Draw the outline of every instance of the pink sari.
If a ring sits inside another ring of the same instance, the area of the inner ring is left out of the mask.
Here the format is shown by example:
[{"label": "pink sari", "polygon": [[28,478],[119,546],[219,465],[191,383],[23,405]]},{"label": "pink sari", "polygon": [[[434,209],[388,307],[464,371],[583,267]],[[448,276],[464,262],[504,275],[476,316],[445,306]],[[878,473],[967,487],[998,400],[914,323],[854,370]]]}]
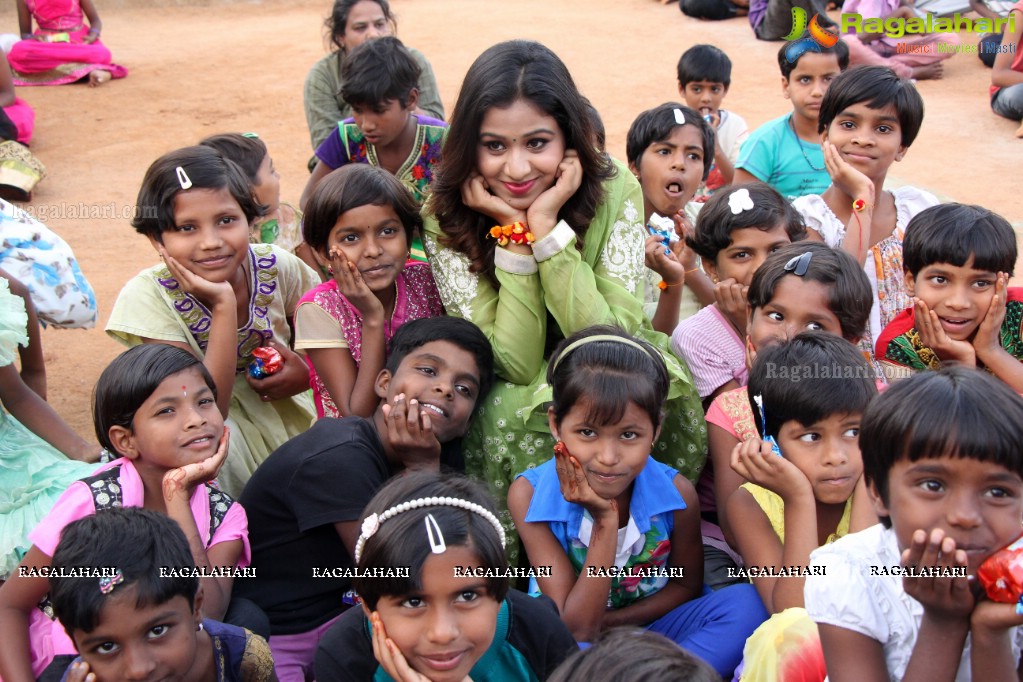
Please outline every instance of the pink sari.
[{"label": "pink sari", "polygon": [[127,75],[127,68],[113,64],[110,51],[98,40],[92,43],[84,43],[88,29],[78,0],[26,0],[27,5],[38,26],[34,34],[42,39],[22,40],[16,43],[7,55],[13,74],[15,86],[44,85],[56,85],[74,82],[88,76],[93,70],[105,70],[110,72],[113,78],[121,78]]}]

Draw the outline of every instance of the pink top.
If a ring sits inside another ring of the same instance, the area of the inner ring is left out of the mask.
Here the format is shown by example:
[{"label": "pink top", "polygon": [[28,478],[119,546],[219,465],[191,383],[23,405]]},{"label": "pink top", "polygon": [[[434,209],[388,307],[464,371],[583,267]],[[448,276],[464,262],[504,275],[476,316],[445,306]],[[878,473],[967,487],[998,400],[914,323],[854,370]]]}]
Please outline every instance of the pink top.
[{"label": "pink top", "polygon": [[[92,494],[84,481],[75,481],[59,498],[50,512],[28,536],[31,542],[45,554],[52,557],[64,528],[72,522],[95,513],[95,506]],[[220,543],[241,540],[244,548],[236,566],[247,567],[251,560],[251,551],[248,538],[246,513],[239,502],[232,504],[211,538],[209,533],[210,523],[210,506],[208,488],[201,484],[194,491],[190,504],[197,527],[208,549]],[[29,623],[33,673],[37,677],[56,655],[78,653],[59,621],[52,620],[39,609],[33,609]],[[119,477],[123,507],[142,507],[144,499],[143,482],[131,460],[120,458],[96,469],[92,475],[117,467],[121,469]]]},{"label": "pink top", "polygon": [[[426,263],[410,261],[395,279],[396,293],[395,306],[389,324],[385,325],[385,343],[389,345],[394,333],[407,321],[439,316],[444,312],[430,266]],[[307,304],[316,305],[336,320],[339,325],[339,341],[344,342],[358,367],[361,361],[361,341],[362,321],[361,314],[338,290],[335,280],[330,280],[305,293],[299,301],[296,317],[301,316],[301,307]],[[307,359],[318,417],[343,417],[316,371],[311,360]],[[310,343],[301,325],[296,322],[296,349],[305,349],[325,346],[319,343]]]},{"label": "pink top", "polygon": [[[715,397],[707,411],[705,418],[707,423],[717,425],[741,441],[745,441],[757,436],[747,395],[747,387],[743,387],[722,393]],[[717,508],[714,486],[713,462],[709,459],[697,484],[701,512],[711,511],[716,512]],[[709,538],[725,544],[721,528],[706,519],[701,519],[701,531],[706,544]],[[723,548],[720,544],[708,543]]]},{"label": "pink top", "polygon": [[40,29],[60,32],[80,28],[83,24],[84,17],[79,0],[26,0],[26,4],[30,12],[35,19]]},{"label": "pink top", "polygon": [[[1023,44],[1017,45],[1014,59],[1011,66],[1012,70],[1019,72],[1023,72]],[[1023,21],[1023,0],[1019,1],[1012,8],[1009,13],[1010,15],[1014,12],[1020,15],[1016,20]],[[990,85],[989,96],[993,97],[1001,88],[1000,86]]]},{"label": "pink top", "polygon": [[696,314],[680,322],[672,336],[672,348],[677,355],[685,360],[689,367],[701,399],[705,398],[723,385],[734,379],[741,387],[747,384],[748,378],[744,345],[735,329],[714,304],[702,309]]}]

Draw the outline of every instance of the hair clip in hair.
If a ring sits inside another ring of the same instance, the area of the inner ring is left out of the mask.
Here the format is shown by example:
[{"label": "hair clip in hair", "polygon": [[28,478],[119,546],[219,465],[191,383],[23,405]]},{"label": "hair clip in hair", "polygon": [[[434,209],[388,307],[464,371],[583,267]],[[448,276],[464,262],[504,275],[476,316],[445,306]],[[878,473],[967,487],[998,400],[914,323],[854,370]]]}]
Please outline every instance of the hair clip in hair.
[{"label": "hair clip in hair", "polygon": [[178,166],[176,169],[176,176],[182,190],[187,190],[191,188],[193,184],[186,172],[182,166]]},{"label": "hair clip in hair", "polygon": [[790,272],[797,276],[802,277],[807,273],[812,256],[812,252],[808,251],[800,255],[792,258],[785,264],[783,268],[785,272]]},{"label": "hair clip in hair", "polygon": [[763,441],[771,444],[773,454],[782,457],[782,454],[776,440],[773,436],[767,435],[767,431],[765,411],[763,405],[763,400],[762,395],[758,394],[752,397],[758,408],[761,425],[761,430],[764,435]]},{"label": "hair clip in hair", "polygon": [[674,114],[675,121],[677,125],[685,125],[687,122],[683,111],[679,108],[674,108],[673,112]]},{"label": "hair clip in hair", "polygon": [[242,136],[243,137],[253,139],[259,139],[259,135],[257,133],[253,132],[246,132],[241,134]]},{"label": "hair clip in hair", "polygon": [[98,583],[101,594],[107,595],[111,593],[117,585],[123,584],[124,578],[119,569],[115,569],[113,575],[99,578]]},{"label": "hair clip in hair", "polygon": [[[479,504],[453,497],[427,497],[403,502],[389,508],[380,514],[372,513],[364,519],[361,528],[361,532],[354,549],[354,558],[356,565],[360,560],[365,543],[378,531],[381,524],[402,513],[418,508],[438,506],[460,508],[479,515],[489,522],[499,537],[502,548],[506,543],[505,533],[498,518],[491,512]],[[438,524],[432,515],[427,515],[426,522],[428,535],[433,553],[439,553],[446,551],[446,546]],[[431,520],[436,530],[436,538],[433,534],[433,529],[430,525]]]},{"label": "hair clip in hair", "polygon": [[437,554],[443,554],[446,550],[446,544],[440,526],[432,514],[427,514],[424,520],[432,553]]},{"label": "hair clip in hair", "polygon": [[361,526],[361,536],[367,539],[371,538],[378,531],[380,524],[379,515],[374,513],[365,518]]},{"label": "hair clip in hair", "polygon": [[753,209],[754,205],[753,201],[747,188],[741,188],[732,193],[728,198],[728,202],[730,210],[733,215],[740,215],[743,211]]}]

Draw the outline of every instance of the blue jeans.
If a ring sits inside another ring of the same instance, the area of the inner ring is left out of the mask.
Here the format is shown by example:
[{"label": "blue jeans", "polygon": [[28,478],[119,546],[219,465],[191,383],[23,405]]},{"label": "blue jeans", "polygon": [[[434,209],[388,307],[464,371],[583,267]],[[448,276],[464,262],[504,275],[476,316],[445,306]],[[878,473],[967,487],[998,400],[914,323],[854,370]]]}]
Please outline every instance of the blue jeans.
[{"label": "blue jeans", "polygon": [[713,667],[723,677],[729,680],[742,658],[745,641],[769,616],[753,586],[749,583],[729,586],[712,592],[705,590],[705,595],[681,605],[647,626],[648,630],[661,634],[676,642],[685,650],[701,658]]},{"label": "blue jeans", "polygon": [[991,105],[994,112],[999,115],[1013,120],[1020,121],[1023,117],[1023,84],[1017,84],[1008,87],[1004,87],[998,90],[992,99]]}]

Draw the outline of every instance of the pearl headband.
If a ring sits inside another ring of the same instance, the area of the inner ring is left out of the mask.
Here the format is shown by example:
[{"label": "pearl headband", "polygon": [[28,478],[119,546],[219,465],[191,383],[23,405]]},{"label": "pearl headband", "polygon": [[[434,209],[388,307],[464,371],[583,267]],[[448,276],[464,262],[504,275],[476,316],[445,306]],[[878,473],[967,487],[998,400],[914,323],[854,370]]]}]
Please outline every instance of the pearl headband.
[{"label": "pearl headband", "polygon": [[[382,523],[404,512],[419,508],[444,506],[460,508],[477,514],[489,521],[499,535],[502,548],[506,545],[506,536],[504,530],[496,516],[481,505],[463,499],[451,497],[427,497],[404,502],[391,507],[379,514],[371,514],[364,519],[361,528],[361,532],[355,547],[354,556],[355,563],[358,564],[366,541],[375,535]],[[446,547],[438,525],[432,515],[428,515],[426,519],[427,531],[433,553],[443,553]]]}]

